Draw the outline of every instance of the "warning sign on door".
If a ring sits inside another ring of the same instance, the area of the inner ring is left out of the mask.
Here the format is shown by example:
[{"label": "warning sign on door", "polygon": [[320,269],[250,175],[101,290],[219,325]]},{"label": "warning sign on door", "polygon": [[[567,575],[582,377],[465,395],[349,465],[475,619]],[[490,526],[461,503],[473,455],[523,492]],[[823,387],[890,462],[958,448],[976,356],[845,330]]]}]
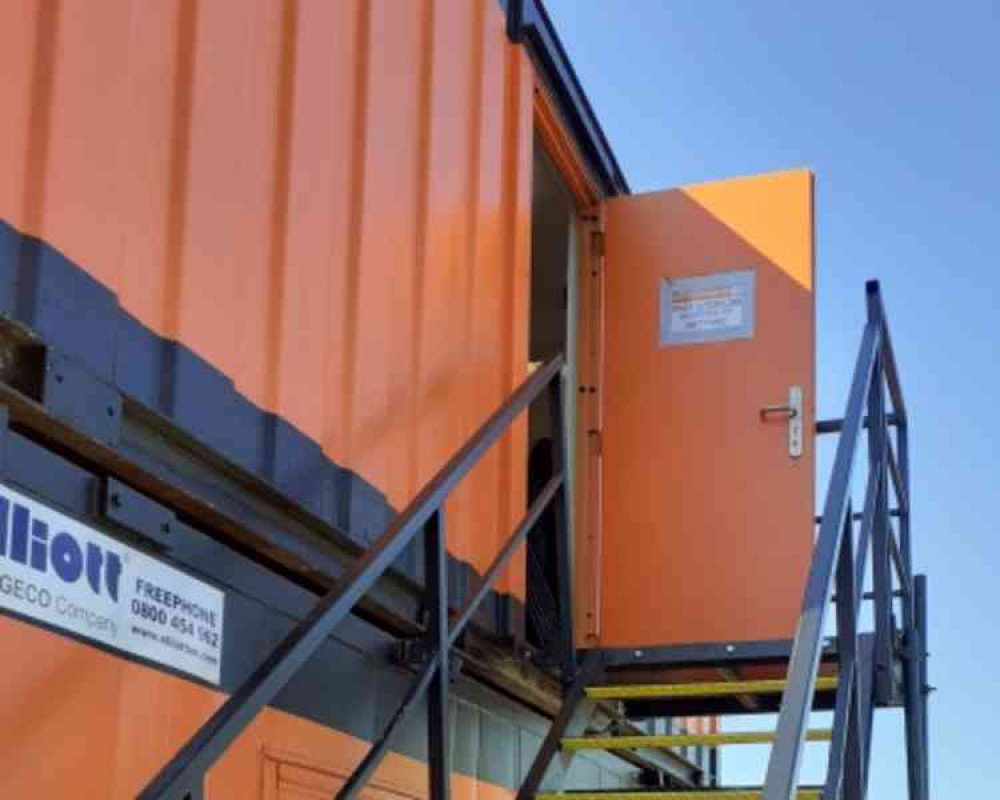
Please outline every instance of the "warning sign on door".
[{"label": "warning sign on door", "polygon": [[751,269],[697,277],[661,280],[660,303],[660,346],[665,346],[752,338],[754,330],[754,273]]}]

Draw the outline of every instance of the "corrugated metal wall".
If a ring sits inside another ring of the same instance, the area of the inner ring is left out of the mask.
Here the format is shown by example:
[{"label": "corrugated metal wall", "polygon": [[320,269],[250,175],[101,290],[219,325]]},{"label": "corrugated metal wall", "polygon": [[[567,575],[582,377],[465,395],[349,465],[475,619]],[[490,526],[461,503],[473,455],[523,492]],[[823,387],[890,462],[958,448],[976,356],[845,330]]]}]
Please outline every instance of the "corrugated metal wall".
[{"label": "corrugated metal wall", "polygon": [[[508,44],[495,0],[268,0],[147,2],[143,0],[26,0],[0,6],[0,217],[59,248],[117,293],[124,307],[159,334],[178,339],[225,372],[252,401],[284,417],[323,445],[335,462],[357,470],[400,507],[524,376],[526,367],[533,75],[524,52]],[[524,428],[490,455],[451,500],[448,522],[452,553],[482,569],[524,508]]]},{"label": "corrugated metal wall", "polygon": [[[92,800],[131,800],[222,701],[223,694],[12,619],[0,617],[0,638],[33,655],[6,665],[0,696],[5,720],[21,719],[25,723],[0,725],[0,795],[6,800],[53,800],[70,797]],[[269,706],[251,724],[207,775],[207,800],[282,800],[333,797],[333,788],[349,775],[371,746],[365,738]],[[465,682],[452,694],[453,768],[451,787],[453,800],[510,800],[541,744],[548,722],[541,717],[528,720],[489,694],[457,696]],[[387,787],[412,800],[427,797],[426,754],[390,752],[362,796],[388,800]],[[394,686],[387,678],[395,668],[351,650],[347,670],[363,662],[371,689],[354,713],[382,729],[412,678],[408,673]],[[575,757],[569,785],[617,787],[625,785],[630,771],[627,762],[609,763],[611,756]],[[274,769],[309,766],[311,775],[299,775],[298,791],[279,792]],[[395,741],[424,728],[424,716],[417,711]],[[327,682],[338,675],[328,660],[323,666]],[[341,695],[340,703],[357,703],[357,698]],[[319,704],[335,702],[333,692]]]}]

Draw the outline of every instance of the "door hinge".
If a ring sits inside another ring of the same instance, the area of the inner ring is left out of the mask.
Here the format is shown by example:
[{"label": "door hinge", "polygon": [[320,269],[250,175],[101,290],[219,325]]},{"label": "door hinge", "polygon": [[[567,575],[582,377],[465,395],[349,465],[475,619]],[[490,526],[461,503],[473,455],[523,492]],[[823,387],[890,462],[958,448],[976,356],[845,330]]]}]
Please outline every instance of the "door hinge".
[{"label": "door hinge", "polygon": [[605,255],[605,235],[603,231],[591,231],[591,248],[592,256],[598,258],[603,258]]},{"label": "door hinge", "polygon": [[594,455],[601,456],[603,449],[603,438],[602,431],[598,429],[589,429],[587,432],[591,450]]}]

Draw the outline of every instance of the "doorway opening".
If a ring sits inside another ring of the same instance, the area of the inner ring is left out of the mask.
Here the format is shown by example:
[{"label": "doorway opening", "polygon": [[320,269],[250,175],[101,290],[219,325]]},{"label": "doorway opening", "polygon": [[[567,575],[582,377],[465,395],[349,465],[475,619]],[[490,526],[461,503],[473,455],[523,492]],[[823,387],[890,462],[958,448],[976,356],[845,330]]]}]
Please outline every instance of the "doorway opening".
[{"label": "doorway opening", "polygon": [[[566,472],[570,514],[573,514],[576,425],[576,352],[579,289],[578,276],[577,214],[575,197],[541,140],[536,136],[534,147],[532,197],[531,297],[529,323],[529,358],[534,369],[562,353],[566,360],[566,383],[564,415],[566,429],[569,433]],[[528,643],[543,653],[558,645],[560,610],[558,605],[554,510],[549,507],[528,536],[527,551],[526,635]],[[553,474],[553,442],[549,410],[545,403],[537,403],[531,410],[529,424],[528,503],[537,497]]]}]

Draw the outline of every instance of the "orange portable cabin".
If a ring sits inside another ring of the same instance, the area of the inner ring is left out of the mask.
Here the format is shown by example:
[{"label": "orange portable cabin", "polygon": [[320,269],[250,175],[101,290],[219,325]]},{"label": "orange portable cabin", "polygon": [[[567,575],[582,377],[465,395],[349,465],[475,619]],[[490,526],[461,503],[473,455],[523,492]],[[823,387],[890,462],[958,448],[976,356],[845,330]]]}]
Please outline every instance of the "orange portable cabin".
[{"label": "orange portable cabin", "polygon": [[[404,721],[365,796],[427,796],[428,768],[444,772],[456,797],[512,797],[530,772],[577,668],[610,654],[623,663],[648,651],[765,654],[793,639],[812,547],[814,348],[812,175],[800,170],[632,196],[541,3],[486,0],[177,2],[25,0],[0,7],[0,544],[0,638],[6,658],[0,701],[0,797],[201,797],[201,782],[171,783],[161,770],[212,715],[224,713],[323,596],[335,607],[352,579],[372,575],[380,558],[393,567],[365,585],[344,624],[314,637],[312,649],[203,765],[206,798],[326,798],[340,788],[390,723],[416,672],[435,665],[427,637],[447,638],[448,606],[430,585],[446,587],[453,620],[471,616],[447,669],[428,672],[431,702],[448,708],[426,731],[422,712]],[[616,705],[593,706],[590,725],[665,737],[655,748],[582,751],[572,762],[565,787],[709,787],[719,780],[715,722],[710,709],[679,703],[623,720]],[[704,657],[669,677],[663,659],[629,679],[703,680]],[[766,658],[749,659],[744,677],[776,677]],[[389,535],[420,527],[398,552],[381,550]],[[527,543],[490,571],[514,531]]]}]

